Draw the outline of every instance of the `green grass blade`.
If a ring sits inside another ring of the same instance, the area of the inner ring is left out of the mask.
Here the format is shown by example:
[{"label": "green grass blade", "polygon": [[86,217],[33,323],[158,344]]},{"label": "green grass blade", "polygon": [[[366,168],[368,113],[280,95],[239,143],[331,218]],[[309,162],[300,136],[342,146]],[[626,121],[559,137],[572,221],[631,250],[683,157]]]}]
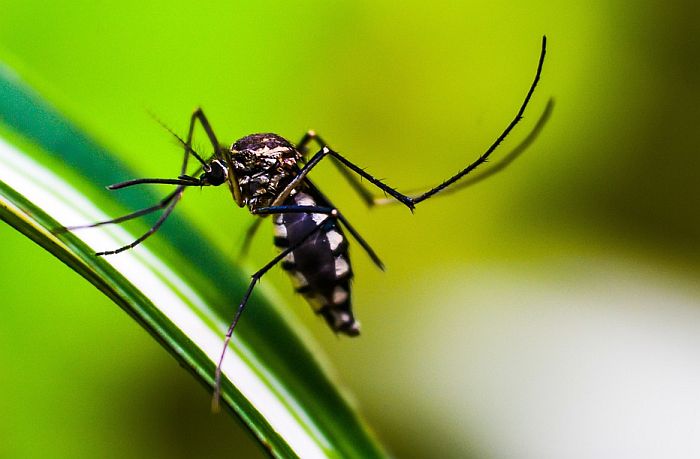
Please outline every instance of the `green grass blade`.
[{"label": "green grass blade", "polygon": [[[205,385],[212,386],[215,362],[221,349],[222,337],[235,305],[248,283],[247,275],[227,262],[187,221],[175,215],[156,237],[166,240],[175,255],[166,263],[143,246],[116,256],[105,258],[94,257],[94,248],[118,247],[134,238],[116,226],[54,236],[50,231],[62,225],[102,220],[107,217],[63,177],[77,176],[89,179],[95,188],[136,176],[106,151],[81,132],[12,73],[0,65],[0,218],[34,241],[97,287],[136,320]],[[386,455],[358,415],[340,394],[338,384],[331,380],[320,366],[317,355],[303,342],[261,292],[257,292],[237,331],[223,369],[222,400],[245,424],[272,455],[280,457],[382,457]],[[150,205],[158,198],[147,192],[142,194],[114,195],[126,209],[134,209]],[[207,261],[194,266],[170,261],[179,257],[185,261],[188,254]],[[63,166],[52,171],[44,165],[55,163]]]}]

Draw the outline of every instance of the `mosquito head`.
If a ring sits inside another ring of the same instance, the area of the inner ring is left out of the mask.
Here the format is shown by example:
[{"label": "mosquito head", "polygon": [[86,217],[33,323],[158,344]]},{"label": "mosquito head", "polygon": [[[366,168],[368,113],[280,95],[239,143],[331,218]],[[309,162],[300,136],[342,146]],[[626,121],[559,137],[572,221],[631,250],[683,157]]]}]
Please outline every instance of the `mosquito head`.
[{"label": "mosquito head", "polygon": [[228,169],[223,163],[223,162],[217,159],[213,159],[207,164],[207,168],[205,169],[203,174],[201,174],[200,179],[203,185],[208,185],[217,186],[223,184],[227,179],[228,173]]}]

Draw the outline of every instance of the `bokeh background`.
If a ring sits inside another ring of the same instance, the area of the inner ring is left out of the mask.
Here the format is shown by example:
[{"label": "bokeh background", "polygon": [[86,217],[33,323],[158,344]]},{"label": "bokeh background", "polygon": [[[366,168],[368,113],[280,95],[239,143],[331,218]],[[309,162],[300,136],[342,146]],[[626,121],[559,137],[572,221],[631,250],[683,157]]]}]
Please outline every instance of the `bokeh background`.
[{"label": "bokeh background", "polygon": [[[390,450],[398,457],[697,457],[700,453],[700,182],[700,99],[699,42],[694,2],[468,2],[464,1],[244,2],[45,2],[27,0],[3,3],[0,19],[0,58],[39,88],[59,109],[144,176],[169,176],[178,169],[179,151],[147,111],[183,134],[192,108],[202,105],[221,139],[232,141],[250,132],[273,131],[293,139],[313,127],[338,150],[402,190],[435,184],[478,156],[511,120],[534,74],[541,34],[547,33],[550,46],[542,81],[524,120],[498,152],[503,156],[527,135],[551,97],[557,101],[551,119],[533,146],[504,172],[466,191],[423,203],[414,215],[397,206],[367,211],[332,168],[320,167],[313,177],[383,257],[388,271],[381,273],[355,248],[355,308],[364,326],[361,339],[337,339],[292,292],[284,273],[273,271],[265,285],[279,292],[326,353],[357,405]],[[0,226],[2,307],[0,317],[0,457],[257,457],[262,453],[235,420],[209,414],[208,393],[125,314],[74,273],[6,226]],[[224,190],[191,191],[178,209],[234,260],[250,216],[233,206]],[[252,270],[274,254],[266,226],[245,263]]]}]

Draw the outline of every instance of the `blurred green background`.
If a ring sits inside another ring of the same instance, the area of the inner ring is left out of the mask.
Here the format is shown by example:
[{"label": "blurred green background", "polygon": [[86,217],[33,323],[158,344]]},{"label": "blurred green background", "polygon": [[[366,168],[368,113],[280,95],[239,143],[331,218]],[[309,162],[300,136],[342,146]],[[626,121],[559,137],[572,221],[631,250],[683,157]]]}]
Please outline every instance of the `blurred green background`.
[{"label": "blurred green background", "polygon": [[[364,328],[361,339],[337,339],[292,292],[284,273],[274,270],[265,286],[279,292],[322,347],[360,409],[392,452],[401,457],[696,457],[700,452],[700,269],[699,41],[692,1],[614,4],[601,2],[395,2],[82,2],[55,3],[4,2],[0,19],[0,57],[75,122],[143,176],[169,176],[177,173],[180,152],[147,112],[152,111],[170,127],[184,134],[191,109],[201,104],[221,139],[230,142],[251,132],[273,131],[294,140],[312,127],[349,158],[403,190],[435,184],[473,160],[490,144],[514,115],[534,74],[541,34],[547,34],[550,46],[542,81],[524,120],[498,152],[503,155],[527,135],[551,96],[557,102],[551,119],[535,144],[505,172],[467,191],[421,204],[414,215],[399,206],[367,211],[331,167],[319,167],[313,177],[382,256],[388,271],[381,273],[355,248],[355,308]],[[122,312],[76,274],[2,224],[0,343],[0,457],[174,457],[253,456],[262,454],[234,420],[209,414],[208,393]],[[233,206],[225,190],[191,190],[178,208],[234,260],[250,216]],[[268,227],[263,228],[246,263],[251,272],[274,254]]]}]

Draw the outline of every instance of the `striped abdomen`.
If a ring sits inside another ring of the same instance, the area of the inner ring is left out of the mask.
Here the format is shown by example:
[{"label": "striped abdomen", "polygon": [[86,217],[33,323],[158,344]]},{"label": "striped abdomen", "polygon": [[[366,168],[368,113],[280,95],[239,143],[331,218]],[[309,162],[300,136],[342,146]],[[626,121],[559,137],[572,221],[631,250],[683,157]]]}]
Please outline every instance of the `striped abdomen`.
[{"label": "striped abdomen", "polygon": [[[320,224],[321,228],[302,243],[282,261],[282,266],[290,275],[296,291],[302,294],[317,314],[321,314],[333,330],[352,336],[359,335],[359,324],[352,315],[350,284],[352,273],[347,248],[347,241],[340,226],[335,218],[326,214],[287,213],[274,215],[275,245],[282,249],[299,242]],[[327,206],[321,197],[314,199],[311,190],[298,191],[283,203],[288,206]]]}]

